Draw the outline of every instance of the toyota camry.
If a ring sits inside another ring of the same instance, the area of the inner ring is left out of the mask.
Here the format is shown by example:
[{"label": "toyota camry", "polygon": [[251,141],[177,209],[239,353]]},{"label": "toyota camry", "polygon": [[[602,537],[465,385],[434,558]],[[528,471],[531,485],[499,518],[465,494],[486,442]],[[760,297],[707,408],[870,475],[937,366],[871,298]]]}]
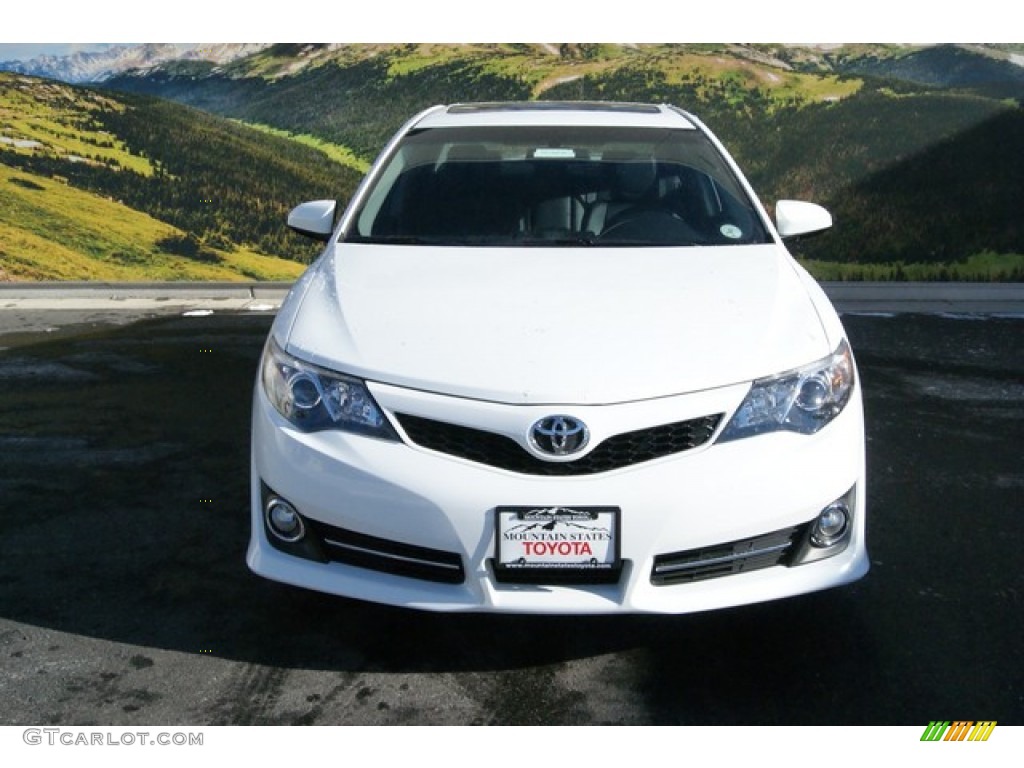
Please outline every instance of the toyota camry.
[{"label": "toyota camry", "polygon": [[253,404],[249,568],[266,578],[337,595],[427,610],[553,613],[690,612],[775,599],[846,584],[866,574],[864,429],[859,376],[841,321],[819,286],[788,252],[783,240],[831,227],[829,212],[811,202],[777,200],[770,216],[723,145],[696,116],[668,105],[531,102],[440,105],[415,116],[391,139],[344,210],[333,200],[309,201],[290,212],[288,226],[325,243],[323,252],[292,288],[273,324],[262,355]]}]

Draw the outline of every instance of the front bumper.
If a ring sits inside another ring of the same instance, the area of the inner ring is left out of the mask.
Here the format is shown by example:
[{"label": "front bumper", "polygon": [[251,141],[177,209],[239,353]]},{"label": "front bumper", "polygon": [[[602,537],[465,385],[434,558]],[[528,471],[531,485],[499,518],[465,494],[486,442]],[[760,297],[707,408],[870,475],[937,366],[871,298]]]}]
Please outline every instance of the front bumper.
[{"label": "front bumper", "polygon": [[[612,471],[582,476],[548,477],[502,470],[407,443],[390,442],[333,431],[303,434],[281,419],[257,386],[254,400],[251,485],[252,533],[246,562],[255,573],[284,583],[359,599],[428,610],[548,613],[691,612],[774,599],[832,587],[858,579],[867,572],[863,414],[858,391],[837,419],[815,436],[775,433],[718,445],[713,441],[685,452]],[[495,510],[501,506],[619,507],[622,572],[613,584],[505,584],[494,578]],[[800,565],[775,564],[755,569],[722,569],[717,577],[678,581],[657,578],[655,564],[674,554],[706,549],[712,553],[726,543],[764,542],[766,536],[791,531],[799,548],[810,520],[853,488],[853,520],[848,542],[839,554]],[[492,404],[370,384],[375,399],[392,418],[398,413],[476,425],[511,435],[558,408]],[[568,409],[591,426],[595,441],[636,428],[735,410],[747,389],[742,386],[642,403]],[[269,544],[262,511],[268,489],[291,503],[340,554],[326,562],[296,556]],[[443,573],[458,562],[458,579],[433,578],[430,573]]]}]

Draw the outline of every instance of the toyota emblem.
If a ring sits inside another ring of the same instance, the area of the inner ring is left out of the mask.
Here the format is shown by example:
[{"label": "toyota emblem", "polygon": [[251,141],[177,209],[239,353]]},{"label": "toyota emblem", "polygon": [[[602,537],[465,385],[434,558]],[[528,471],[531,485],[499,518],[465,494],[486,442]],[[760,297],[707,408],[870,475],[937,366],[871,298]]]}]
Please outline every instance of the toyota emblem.
[{"label": "toyota emblem", "polygon": [[529,436],[531,444],[540,452],[554,456],[567,456],[578,452],[586,446],[589,440],[589,431],[583,422],[571,416],[555,415],[540,419],[532,425]]}]

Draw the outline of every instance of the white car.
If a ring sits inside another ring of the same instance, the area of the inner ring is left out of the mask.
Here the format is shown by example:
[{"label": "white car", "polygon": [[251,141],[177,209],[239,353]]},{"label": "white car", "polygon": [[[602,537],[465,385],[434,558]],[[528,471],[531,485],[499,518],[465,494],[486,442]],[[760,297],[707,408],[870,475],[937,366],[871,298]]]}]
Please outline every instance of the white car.
[{"label": "white car", "polygon": [[387,146],[343,213],[332,200],[304,203],[288,216],[291,228],[327,242],[324,252],[292,288],[269,333],[255,390],[252,439],[250,569],[270,579],[342,596],[427,610],[543,613],[692,612],[785,597],[851,582],[866,574],[864,426],[859,379],[844,329],[822,290],[788,253],[781,239],[828,228],[832,217],[810,202],[778,201],[774,225],[725,148],[696,117],[672,106],[611,103],[465,103],[428,109],[410,120]]}]

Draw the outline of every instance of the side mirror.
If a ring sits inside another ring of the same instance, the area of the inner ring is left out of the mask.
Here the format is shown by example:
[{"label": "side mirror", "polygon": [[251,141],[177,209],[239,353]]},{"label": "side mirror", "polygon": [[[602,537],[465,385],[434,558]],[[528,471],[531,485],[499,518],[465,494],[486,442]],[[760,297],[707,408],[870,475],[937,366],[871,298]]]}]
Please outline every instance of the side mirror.
[{"label": "side mirror", "polygon": [[321,241],[329,240],[334,228],[334,220],[337,204],[335,200],[317,200],[303,203],[294,208],[287,217],[287,225],[292,229],[302,235]]},{"label": "side mirror", "polygon": [[832,215],[821,206],[807,202],[791,200],[779,200],[776,204],[775,210],[777,230],[781,238],[788,238],[820,231],[830,228],[833,223]]}]

